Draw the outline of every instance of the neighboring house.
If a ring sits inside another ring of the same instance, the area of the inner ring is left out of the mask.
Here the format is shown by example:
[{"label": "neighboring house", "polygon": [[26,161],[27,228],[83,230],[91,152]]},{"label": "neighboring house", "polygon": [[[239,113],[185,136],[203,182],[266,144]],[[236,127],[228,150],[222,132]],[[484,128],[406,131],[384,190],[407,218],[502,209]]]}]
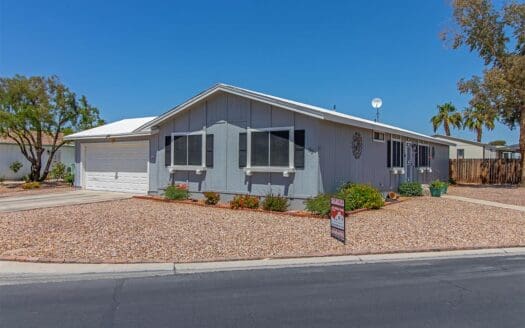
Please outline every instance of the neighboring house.
[{"label": "neighboring house", "polygon": [[502,146],[497,146],[498,156],[498,158],[511,159],[521,159],[521,156],[519,144],[512,144],[514,145]]},{"label": "neighboring house", "polygon": [[507,146],[496,146],[478,142],[451,136],[439,135],[434,135],[433,138],[451,142],[455,144],[450,146],[450,151],[449,155],[450,159],[488,159],[511,158],[519,158],[519,145]]},{"label": "neighboring house", "polygon": [[383,191],[396,190],[401,181],[419,181],[427,183],[434,179],[448,180],[449,142],[392,126],[297,102],[219,83],[160,116],[123,120],[67,136],[66,140],[76,140],[77,174],[75,184],[87,189],[107,190],[140,193],[161,194],[168,185],[175,183],[187,183],[191,192],[216,191],[221,193],[223,201],[235,194],[248,193],[262,196],[268,193],[281,194],[290,198],[294,207],[301,207],[303,200],[323,192],[332,192],[344,182],[368,183]]},{"label": "neighboring house", "polygon": [[[18,180],[30,173],[31,164],[22,153],[17,143],[12,139],[5,137],[0,137],[0,178],[8,180]],[[73,144],[64,144],[55,154],[52,162],[61,162],[68,166],[74,165],[75,161],[75,149]],[[43,154],[42,159],[42,165],[46,165],[48,158],[50,148],[51,150],[52,139],[45,135],[42,138],[42,144],[46,150]],[[10,169],[10,165],[16,161],[22,163],[22,167],[16,174]],[[58,141],[61,142],[62,138]]]}]

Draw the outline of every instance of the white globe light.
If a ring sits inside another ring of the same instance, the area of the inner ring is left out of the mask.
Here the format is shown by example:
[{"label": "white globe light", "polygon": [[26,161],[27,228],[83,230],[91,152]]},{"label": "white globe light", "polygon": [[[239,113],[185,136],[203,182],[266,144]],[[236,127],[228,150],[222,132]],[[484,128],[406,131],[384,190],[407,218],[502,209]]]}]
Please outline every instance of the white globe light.
[{"label": "white globe light", "polygon": [[373,108],[377,109],[381,107],[382,105],[382,99],[380,98],[374,98],[371,102]]}]

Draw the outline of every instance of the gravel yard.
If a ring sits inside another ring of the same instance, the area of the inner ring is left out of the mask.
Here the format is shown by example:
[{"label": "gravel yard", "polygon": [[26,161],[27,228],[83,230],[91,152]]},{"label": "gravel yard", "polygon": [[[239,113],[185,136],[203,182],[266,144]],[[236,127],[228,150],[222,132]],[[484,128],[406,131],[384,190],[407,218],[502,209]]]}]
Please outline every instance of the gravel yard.
[{"label": "gravel yard", "polygon": [[223,259],[330,254],[402,251],[444,248],[489,247],[517,245],[525,245],[525,213],[517,211],[477,205],[448,199],[421,197],[377,210],[358,213],[347,219],[347,245],[343,245],[329,236],[329,220],[293,217],[255,212],[203,207],[186,204],[164,203],[135,199],[57,208],[52,208],[0,214],[0,255],[27,256],[88,261],[165,261],[184,262]]},{"label": "gravel yard", "polygon": [[513,205],[525,206],[525,188],[498,186],[475,185],[477,186],[450,186],[447,192],[451,195],[466,197],[497,202]]},{"label": "gravel yard", "polygon": [[54,192],[64,192],[69,190],[73,190],[75,189],[68,184],[60,182],[42,182],[40,188],[26,190],[22,188],[22,183],[0,183],[0,197],[12,197],[34,194]]}]

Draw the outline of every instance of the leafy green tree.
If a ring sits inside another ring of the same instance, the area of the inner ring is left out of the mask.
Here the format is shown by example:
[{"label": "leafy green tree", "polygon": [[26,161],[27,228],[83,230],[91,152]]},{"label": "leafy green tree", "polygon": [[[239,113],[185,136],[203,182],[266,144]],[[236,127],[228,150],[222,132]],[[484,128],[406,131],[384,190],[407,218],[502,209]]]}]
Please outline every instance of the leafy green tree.
[{"label": "leafy green tree", "polygon": [[481,104],[497,112],[499,120],[506,124],[512,129],[518,126],[520,133],[519,141],[521,157],[521,185],[525,187],[525,3],[513,1],[504,2],[496,7],[490,0],[453,0],[452,3],[454,20],[455,24],[448,33],[443,33],[443,38],[451,42],[453,48],[455,49],[465,46],[472,52],[476,52],[484,62],[485,66],[482,76],[474,76],[469,80],[461,79],[458,86],[461,93],[471,94],[470,107]]},{"label": "leafy green tree", "polygon": [[489,130],[493,130],[495,126],[496,112],[495,112],[489,108],[484,108],[478,105],[472,108],[467,108],[463,113],[463,127],[476,132],[477,138],[477,143],[482,141],[483,128],[487,128]]},{"label": "leafy green tree", "polygon": [[431,122],[435,133],[442,124],[444,129],[446,136],[450,136],[451,134],[450,127],[461,128],[462,124],[462,115],[458,112],[453,104],[449,102],[442,105],[437,105],[438,114],[431,118]]},{"label": "leafy green tree", "polygon": [[[14,140],[27,160],[32,164],[29,179],[33,181],[43,181],[47,176],[56,151],[67,142],[59,139],[61,135],[103,124],[103,120],[99,116],[99,110],[89,104],[85,96],[81,96],[79,100],[76,95],[60,82],[56,76],[46,77],[35,76],[27,77],[17,75],[11,78],[7,77],[0,77],[0,133]],[[53,140],[48,149],[49,155],[47,162],[42,163],[43,155],[45,151],[42,142],[44,135]]]}]

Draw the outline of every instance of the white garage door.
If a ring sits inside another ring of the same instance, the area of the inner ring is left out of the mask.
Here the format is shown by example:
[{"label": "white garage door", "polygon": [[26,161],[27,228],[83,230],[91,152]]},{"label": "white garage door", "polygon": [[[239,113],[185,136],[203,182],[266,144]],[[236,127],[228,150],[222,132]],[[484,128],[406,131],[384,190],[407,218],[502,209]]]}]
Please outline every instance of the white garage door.
[{"label": "white garage door", "polygon": [[96,143],[88,143],[84,144],[84,184],[86,189],[125,192],[141,194],[147,193],[149,188],[148,168],[147,164],[148,160],[149,144],[146,140],[136,142],[118,142]]}]

